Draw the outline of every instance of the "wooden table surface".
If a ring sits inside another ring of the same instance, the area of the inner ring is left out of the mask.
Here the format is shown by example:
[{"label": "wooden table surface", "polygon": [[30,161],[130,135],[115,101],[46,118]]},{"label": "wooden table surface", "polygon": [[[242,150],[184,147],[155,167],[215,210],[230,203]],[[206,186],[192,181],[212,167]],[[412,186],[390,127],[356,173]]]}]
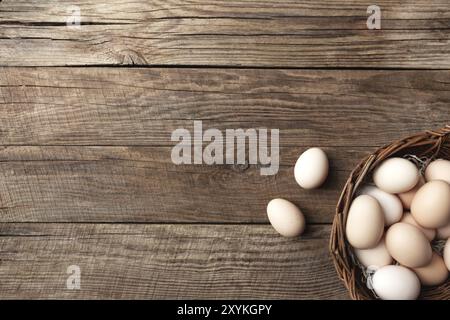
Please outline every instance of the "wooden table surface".
[{"label": "wooden table surface", "polygon": [[[172,0],[100,1],[4,0],[0,2],[0,202],[0,298],[229,298],[348,299],[348,294],[335,273],[327,248],[334,208],[346,178],[358,161],[381,145],[425,129],[442,127],[450,121],[450,2],[441,0],[380,0],[373,4],[354,0],[188,1]],[[280,168],[277,175],[261,176],[259,165],[175,165],[171,159],[171,133],[178,128],[193,128],[193,120],[202,120],[204,129],[280,128]],[[330,155],[331,173],[323,189],[304,191],[293,180],[293,166],[299,154],[310,146],[320,146]],[[274,196],[289,199],[303,209],[308,223],[307,232],[298,239],[281,238],[268,223],[264,207]],[[381,30],[367,30],[367,6],[377,4],[381,9]],[[77,264],[81,271],[81,290],[66,289],[67,268]],[[66,26],[69,5],[78,5],[82,17],[80,29]]]}]

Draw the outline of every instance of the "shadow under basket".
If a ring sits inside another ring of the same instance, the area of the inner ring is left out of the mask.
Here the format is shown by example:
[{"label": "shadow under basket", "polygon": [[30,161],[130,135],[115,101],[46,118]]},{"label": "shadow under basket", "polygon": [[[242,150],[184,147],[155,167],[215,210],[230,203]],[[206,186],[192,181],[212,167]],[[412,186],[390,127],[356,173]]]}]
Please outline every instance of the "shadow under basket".
[{"label": "shadow under basket", "polygon": [[[440,158],[450,160],[450,126],[437,130],[423,132],[392,143],[381,148],[361,161],[351,173],[346,183],[338,202],[332,228],[330,240],[330,251],[335,267],[340,278],[344,283],[352,299],[359,300],[366,300],[377,299],[376,295],[368,288],[366,275],[362,268],[358,265],[357,261],[354,257],[352,249],[345,237],[345,227],[349,208],[356,192],[360,186],[371,179],[372,171],[384,160],[391,157],[404,157],[413,160],[423,170],[430,161]],[[419,299],[450,299],[450,282],[448,279],[445,284],[435,287],[423,287],[421,295]]]}]

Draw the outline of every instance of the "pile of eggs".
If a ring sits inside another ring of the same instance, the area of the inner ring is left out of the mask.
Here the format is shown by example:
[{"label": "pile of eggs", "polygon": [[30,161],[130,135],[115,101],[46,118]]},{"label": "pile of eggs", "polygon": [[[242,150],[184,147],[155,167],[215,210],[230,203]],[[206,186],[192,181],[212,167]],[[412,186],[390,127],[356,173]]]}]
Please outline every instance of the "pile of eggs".
[{"label": "pile of eggs", "polygon": [[[416,165],[405,158],[389,158],[380,164],[373,172],[373,185],[362,186],[350,207],[345,228],[346,237],[361,265],[374,273],[371,279],[372,288],[381,299],[410,300],[419,298],[422,286],[439,286],[447,281],[450,267],[450,161],[441,159],[432,162],[425,168],[425,176],[422,177]],[[446,240],[443,257],[433,248],[431,242],[435,240]]]},{"label": "pile of eggs", "polygon": [[[378,297],[387,300],[413,300],[419,297],[422,286],[439,286],[447,281],[450,268],[450,161],[442,159],[435,160],[427,166],[423,177],[415,164],[407,159],[395,157],[383,161],[373,172],[373,184],[368,184],[359,189],[350,206],[345,227],[346,238],[361,266],[367,269],[372,275],[369,282]],[[304,152],[295,163],[294,174],[296,182],[304,189],[312,189],[320,187],[326,179],[329,171],[329,163],[326,154],[320,148],[311,148]],[[270,201],[267,207],[267,214],[270,222],[277,232],[286,237],[300,236],[305,230],[305,219],[300,209],[288,200],[278,198]],[[435,240],[446,241],[442,255],[431,247]]]}]

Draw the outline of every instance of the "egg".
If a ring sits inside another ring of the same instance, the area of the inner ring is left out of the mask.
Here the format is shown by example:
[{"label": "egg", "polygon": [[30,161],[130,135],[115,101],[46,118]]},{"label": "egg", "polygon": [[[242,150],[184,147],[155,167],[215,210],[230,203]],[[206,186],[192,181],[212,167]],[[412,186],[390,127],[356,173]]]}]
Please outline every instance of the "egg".
[{"label": "egg", "polygon": [[375,248],[367,249],[354,249],[355,254],[359,261],[364,267],[369,268],[369,267],[374,270],[384,266],[389,265],[393,263],[393,259],[392,258],[387,250],[385,243],[385,239],[383,237]]},{"label": "egg", "polygon": [[417,223],[426,228],[430,228],[432,229],[444,227],[450,222],[450,185],[443,181],[434,181],[428,182],[418,190],[411,204],[411,213]]},{"label": "egg", "polygon": [[443,240],[450,238],[450,221],[447,225],[438,229],[437,230],[437,238]]},{"label": "egg", "polygon": [[401,202],[399,198],[395,195],[390,194],[383,191],[374,186],[366,186],[361,189],[360,194],[364,194],[369,195],[375,198],[379,203],[381,205],[384,216],[385,225],[389,226],[397,222],[402,218],[403,212],[403,207]]},{"label": "egg", "polygon": [[445,245],[443,255],[445,264],[448,270],[450,270],[450,239],[448,239]]},{"label": "egg", "polygon": [[430,163],[427,167],[425,171],[425,177],[427,181],[441,180],[446,182],[450,185],[450,160],[439,159]]},{"label": "egg", "polygon": [[372,285],[374,290],[379,297],[384,300],[414,300],[418,298],[420,294],[421,285],[419,279],[415,273],[409,269],[402,266],[394,265],[388,265],[390,266],[385,266],[377,270],[373,276],[372,281]]},{"label": "egg", "polygon": [[411,162],[402,158],[389,158],[381,163],[374,171],[373,175],[373,179],[376,186],[386,192],[396,194],[406,192],[415,187],[419,180],[420,176],[418,168]]},{"label": "egg", "polygon": [[271,224],[277,232],[286,237],[293,237],[298,236],[302,234],[305,228],[305,219],[303,214],[299,208],[295,205],[287,200],[278,198],[270,201],[267,207],[267,212],[268,218]]},{"label": "egg", "polygon": [[384,216],[379,202],[374,198],[368,195],[361,195],[353,200],[349,210],[346,225],[346,234],[348,242],[355,248],[360,249],[365,249],[374,248],[380,241],[384,231]]},{"label": "egg", "polygon": [[435,252],[433,252],[432,259],[430,263],[424,267],[418,268],[414,268],[413,270],[416,274],[421,282],[422,285],[427,286],[436,286],[442,284],[447,281],[448,275],[448,270],[446,266],[442,257]]},{"label": "egg", "polygon": [[404,208],[405,209],[409,210],[411,206],[412,201],[416,193],[425,183],[423,177],[420,177],[419,181],[414,188],[406,192],[397,194],[397,195],[400,199]]},{"label": "egg", "polygon": [[412,215],[408,212],[406,212],[403,217],[401,221],[402,222],[407,223],[416,227],[422,231],[430,242],[431,241],[436,237],[436,230],[434,229],[428,229],[421,226],[415,221]]},{"label": "egg", "polygon": [[386,246],[391,256],[399,263],[407,267],[414,268],[423,267],[430,263],[432,256],[432,249],[430,244],[424,233],[417,228],[407,223],[400,222],[391,226],[386,233]]},{"label": "egg", "polygon": [[303,153],[298,159],[295,165],[294,170],[294,176],[296,181],[302,188],[307,189],[312,189],[320,187],[325,181],[327,177],[329,169],[329,164],[327,156],[324,151],[319,148],[310,148]]}]

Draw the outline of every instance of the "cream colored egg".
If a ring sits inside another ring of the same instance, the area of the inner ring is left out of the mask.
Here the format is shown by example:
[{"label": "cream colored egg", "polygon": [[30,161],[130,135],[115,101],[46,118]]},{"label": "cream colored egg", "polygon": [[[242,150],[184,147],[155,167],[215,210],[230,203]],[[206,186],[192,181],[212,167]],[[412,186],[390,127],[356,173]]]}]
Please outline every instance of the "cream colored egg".
[{"label": "cream colored egg", "polygon": [[398,194],[397,195],[400,199],[404,208],[405,209],[409,210],[411,206],[412,201],[417,191],[425,184],[425,180],[421,176],[419,181],[414,188],[406,192]]},{"label": "cream colored egg", "polygon": [[329,164],[327,156],[324,151],[319,148],[310,148],[303,153],[298,159],[295,165],[294,170],[294,176],[296,181],[302,188],[307,189],[312,189],[320,187],[325,181],[327,177],[329,169]]},{"label": "cream colored egg", "polygon": [[447,225],[441,228],[437,229],[437,238],[441,240],[444,240],[450,238],[450,221]]},{"label": "cream colored egg", "polygon": [[379,203],[381,205],[384,216],[385,224],[387,227],[397,222],[402,218],[403,212],[403,208],[402,204],[400,200],[396,195],[390,194],[374,186],[366,186],[361,189],[360,194],[364,194],[369,195],[375,198]]},{"label": "cream colored egg", "polygon": [[430,229],[440,228],[446,226],[450,220],[450,185],[443,181],[432,181],[427,183],[418,190],[411,204],[411,213],[417,223],[426,228],[432,228]]},{"label": "cream colored egg", "polygon": [[425,176],[427,181],[441,180],[446,182],[450,185],[450,160],[439,159],[430,163],[427,167],[425,171]]},{"label": "cream colored egg", "polygon": [[381,267],[392,264],[393,260],[388,251],[385,244],[385,240],[386,239],[382,238],[376,247],[369,249],[354,249],[355,254],[359,261],[364,267],[368,268],[370,267],[373,271]]},{"label": "cream colored egg", "polygon": [[373,289],[380,298],[384,300],[414,300],[419,297],[421,288],[420,281],[414,272],[409,269],[402,266],[394,265],[389,265],[381,268],[376,271],[372,279]]},{"label": "cream colored egg", "polygon": [[406,192],[412,189],[418,183],[420,176],[418,168],[411,162],[402,158],[391,158],[382,162],[375,170],[373,174],[373,180],[377,187],[388,193],[396,194]]},{"label": "cream colored egg", "polygon": [[432,260],[429,264],[424,267],[420,268],[414,268],[413,270],[416,274],[421,282],[423,286],[436,286],[442,284],[447,281],[448,275],[448,270],[446,266],[442,257],[435,252],[433,252]]},{"label": "cream colored egg", "polygon": [[366,195],[361,195],[354,199],[349,210],[346,225],[346,233],[347,239],[352,246],[358,249],[367,249],[375,247],[380,241],[384,231],[384,216],[379,202],[373,197]]},{"label": "cream colored egg", "polygon": [[445,246],[443,254],[444,260],[444,261],[448,270],[450,270],[450,239],[448,239]]},{"label": "cream colored egg", "polygon": [[408,212],[406,212],[403,217],[401,221],[402,222],[410,224],[416,227],[422,231],[430,242],[431,241],[436,237],[436,230],[434,229],[428,229],[421,226],[415,221],[412,215]]},{"label": "cream colored egg", "polygon": [[274,229],[283,236],[288,237],[293,237],[298,236],[302,234],[305,228],[305,219],[303,214],[297,206],[290,202],[286,200],[278,198],[270,201],[267,207],[267,214],[270,222]]},{"label": "cream colored egg", "polygon": [[422,231],[415,227],[409,224],[400,222],[393,225],[389,228],[386,234],[386,246],[390,254],[396,261],[405,266],[412,268],[417,268],[422,267],[430,263],[432,256],[432,251],[430,243]]}]

